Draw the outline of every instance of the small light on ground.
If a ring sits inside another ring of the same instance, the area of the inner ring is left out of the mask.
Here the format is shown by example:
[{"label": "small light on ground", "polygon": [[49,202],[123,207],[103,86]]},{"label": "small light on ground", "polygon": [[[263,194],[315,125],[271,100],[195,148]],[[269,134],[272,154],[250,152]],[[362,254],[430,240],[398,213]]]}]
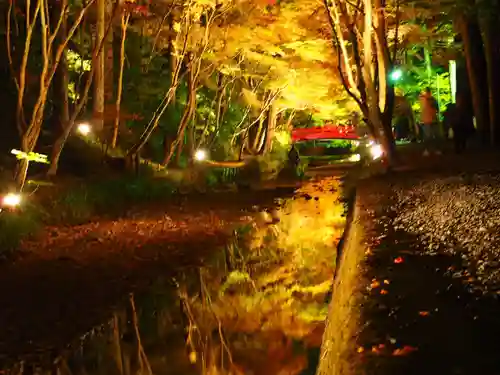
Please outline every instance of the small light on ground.
[{"label": "small light on ground", "polygon": [[77,130],[79,133],[85,136],[89,135],[91,132],[91,128],[90,124],[86,123],[82,123],[78,125]]},{"label": "small light on ground", "polygon": [[354,154],[349,157],[349,161],[356,162],[361,160],[361,155],[359,154]]},{"label": "small light on ground", "polygon": [[207,156],[207,152],[204,150],[200,149],[196,151],[194,156],[195,160],[200,161],[206,160]]},{"label": "small light on ground", "polygon": [[3,197],[2,204],[3,206],[8,207],[18,207],[21,202],[21,197],[19,194],[9,193]]},{"label": "small light on ground", "polygon": [[379,158],[384,154],[383,149],[381,145],[377,144],[373,144],[370,148],[370,153],[371,155],[373,160],[375,160]]}]

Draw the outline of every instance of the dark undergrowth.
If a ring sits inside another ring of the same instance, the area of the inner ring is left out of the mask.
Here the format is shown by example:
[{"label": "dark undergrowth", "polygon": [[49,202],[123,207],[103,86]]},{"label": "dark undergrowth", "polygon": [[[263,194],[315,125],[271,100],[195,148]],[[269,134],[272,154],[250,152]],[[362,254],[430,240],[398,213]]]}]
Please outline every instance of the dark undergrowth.
[{"label": "dark undergrowth", "polygon": [[[101,217],[114,218],[124,215],[133,207],[155,203],[165,204],[194,191],[197,195],[213,191],[221,186],[232,184],[237,177],[237,173],[226,168],[218,168],[209,171],[196,180],[192,181],[175,180],[163,178],[155,178],[151,171],[146,171],[139,175],[110,173],[108,177],[100,177],[89,179],[78,179],[72,178],[51,184],[30,184],[24,192],[21,206],[12,211],[6,211],[0,212],[0,256],[5,257],[10,255],[19,245],[22,239],[37,234],[45,225],[76,225],[86,223]],[[37,186],[34,190],[31,186]]]}]

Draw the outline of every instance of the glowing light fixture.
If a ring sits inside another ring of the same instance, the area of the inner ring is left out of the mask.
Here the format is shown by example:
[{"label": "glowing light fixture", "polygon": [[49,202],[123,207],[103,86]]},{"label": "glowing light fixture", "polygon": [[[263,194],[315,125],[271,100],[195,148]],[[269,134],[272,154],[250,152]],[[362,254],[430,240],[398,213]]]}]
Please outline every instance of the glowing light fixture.
[{"label": "glowing light fixture", "polygon": [[2,204],[4,207],[8,207],[13,208],[19,206],[19,205],[21,202],[21,197],[19,194],[9,193],[3,197]]},{"label": "glowing light fixture", "polygon": [[202,161],[207,159],[207,153],[206,151],[202,149],[199,149],[195,152],[194,159],[198,161]]},{"label": "glowing light fixture", "polygon": [[361,155],[359,154],[354,154],[350,156],[348,160],[353,162],[357,162],[361,160]]},{"label": "glowing light fixture", "polygon": [[371,144],[370,150],[369,150],[373,160],[375,160],[381,157],[384,153],[382,146],[378,144],[373,144],[372,146]]},{"label": "glowing light fixture", "polygon": [[92,129],[91,128],[90,124],[86,123],[82,123],[78,125],[77,130],[80,134],[86,136],[90,134]]},{"label": "glowing light fixture", "polygon": [[397,81],[401,79],[403,75],[403,73],[401,69],[397,68],[390,73],[390,79],[393,81]]}]

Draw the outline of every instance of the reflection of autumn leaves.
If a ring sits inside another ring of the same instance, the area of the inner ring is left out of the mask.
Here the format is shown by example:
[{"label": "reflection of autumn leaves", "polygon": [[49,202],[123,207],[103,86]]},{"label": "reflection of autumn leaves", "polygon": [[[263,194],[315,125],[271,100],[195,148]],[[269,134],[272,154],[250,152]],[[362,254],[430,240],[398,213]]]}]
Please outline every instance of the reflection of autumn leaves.
[{"label": "reflection of autumn leaves", "polygon": [[264,240],[272,233],[276,248],[288,251],[296,256],[298,261],[306,261],[308,257],[313,257],[318,251],[322,251],[335,245],[342,233],[345,221],[343,214],[343,207],[339,201],[340,195],[338,179],[331,178],[314,183],[307,184],[298,190],[295,197],[286,201],[279,210],[280,222],[271,229],[264,228],[256,233],[254,247],[264,246]]},{"label": "reflection of autumn leaves", "polygon": [[412,346],[406,345],[400,348],[392,348],[387,345],[382,343],[383,344],[378,344],[368,348],[362,347],[358,347],[357,352],[360,354],[384,355],[401,356],[405,356],[410,354],[418,350],[418,348]]},{"label": "reflection of autumn leaves", "polygon": [[[307,184],[298,190],[293,198],[284,201],[278,212],[279,220],[261,220],[255,223],[253,231],[249,233],[244,245],[239,243],[234,250],[244,257],[244,268],[235,263],[235,268],[226,277],[221,278],[221,270],[213,268],[204,283],[210,290],[210,314],[207,310],[207,304],[200,300],[193,304],[197,323],[210,331],[220,323],[227,334],[251,336],[253,342],[264,343],[258,348],[252,347],[252,343],[238,343],[233,341],[229,343],[237,364],[245,365],[256,373],[298,373],[306,365],[306,358],[293,353],[291,346],[292,338],[306,342],[320,342],[327,310],[324,300],[331,287],[336,245],[345,224],[344,209],[340,199],[338,180],[332,178]],[[247,364],[246,359],[253,352],[265,357],[266,366],[265,371],[256,371],[263,358]],[[269,368],[271,363],[279,367],[273,372]]]}]

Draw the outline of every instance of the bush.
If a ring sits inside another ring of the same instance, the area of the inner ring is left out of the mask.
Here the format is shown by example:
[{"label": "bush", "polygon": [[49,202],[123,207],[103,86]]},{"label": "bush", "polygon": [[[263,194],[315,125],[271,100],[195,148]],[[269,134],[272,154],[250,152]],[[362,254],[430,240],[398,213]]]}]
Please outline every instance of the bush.
[{"label": "bush", "polygon": [[171,182],[159,179],[154,179],[149,176],[139,177],[127,176],[113,179],[97,181],[88,184],[84,184],[59,192],[59,195],[45,197],[39,202],[23,204],[18,210],[12,212],[6,211],[0,212],[0,255],[8,255],[17,249],[22,239],[36,234],[43,224],[59,224],[63,223],[68,225],[81,224],[89,221],[97,215],[117,215],[122,214],[133,205],[155,201],[167,200],[175,190]]},{"label": "bush", "polygon": [[22,239],[37,233],[40,228],[40,221],[35,209],[27,212],[10,212],[6,211],[0,212],[0,256],[8,256],[17,249]]},{"label": "bush", "polygon": [[141,177],[127,176],[126,177],[97,181],[93,183],[81,185],[64,193],[58,198],[54,200],[48,212],[49,216],[45,221],[61,221],[68,222],[73,224],[80,223],[90,220],[94,215],[119,214],[134,205],[155,201],[167,200],[175,190],[171,182],[160,179],[154,179],[148,176]]},{"label": "bush", "polygon": [[209,170],[206,176],[207,184],[210,188],[218,185],[226,185],[234,183],[238,177],[239,173],[239,168],[213,168]]}]

